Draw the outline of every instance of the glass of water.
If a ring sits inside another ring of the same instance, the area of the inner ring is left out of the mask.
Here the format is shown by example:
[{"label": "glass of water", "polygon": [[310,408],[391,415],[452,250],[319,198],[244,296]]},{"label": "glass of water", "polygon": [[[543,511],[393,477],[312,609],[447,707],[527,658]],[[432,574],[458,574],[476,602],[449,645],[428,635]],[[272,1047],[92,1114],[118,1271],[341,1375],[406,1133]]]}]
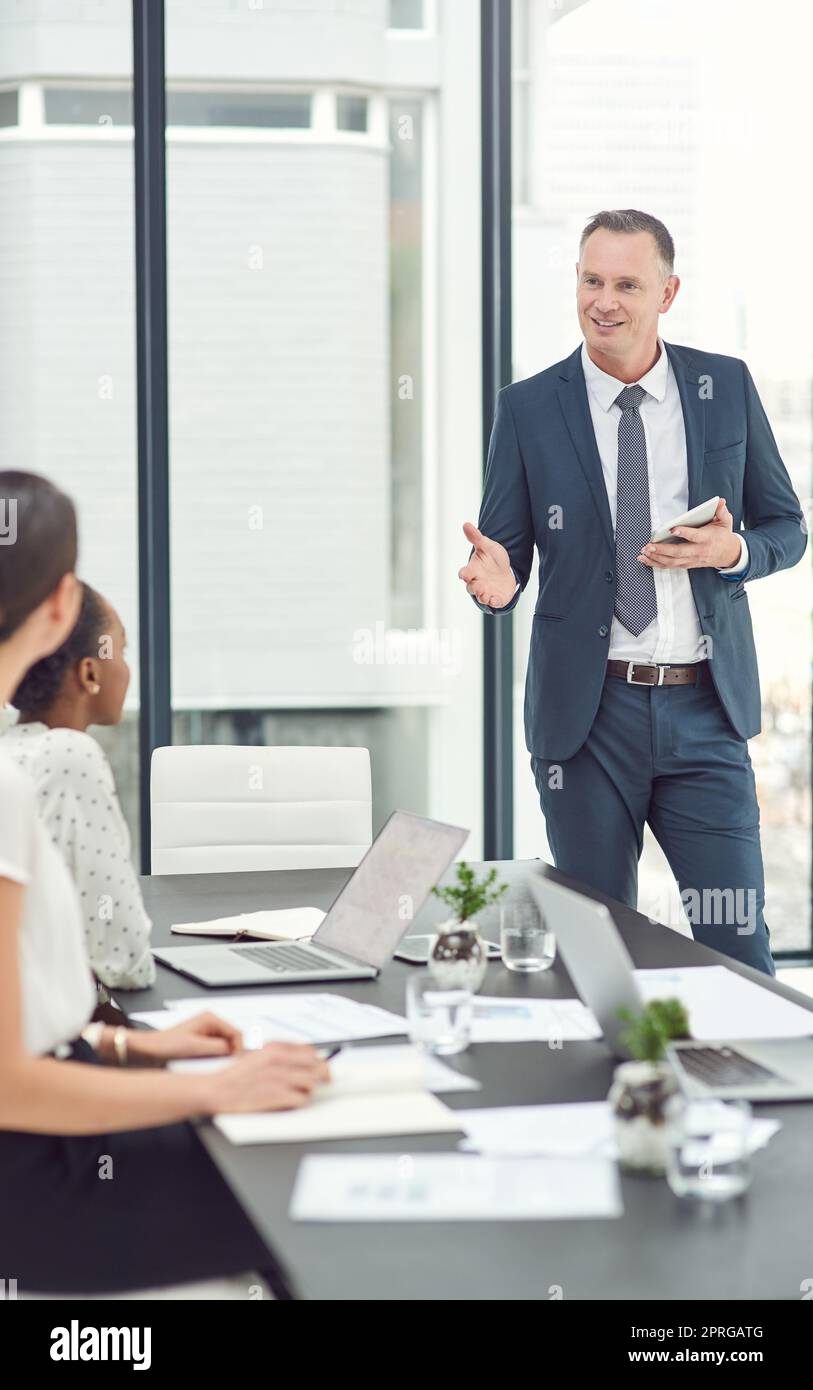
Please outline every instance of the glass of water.
[{"label": "glass of water", "polygon": [[536,905],[530,899],[518,902],[502,904],[500,908],[500,933],[502,960],[506,968],[517,973],[533,973],[549,969],[555,960],[556,950],[555,936],[547,927]]},{"label": "glass of water", "polygon": [[694,1198],[708,1202],[722,1202],[742,1194],[749,1186],[751,1174],[749,1140],[752,1118],[751,1106],[745,1100],[682,1100],[676,1097],[670,1107],[670,1136],[667,1163],[667,1181],[677,1196]]},{"label": "glass of water", "polygon": [[473,995],[468,989],[441,989],[427,970],[411,976],[407,983],[406,997],[408,1030],[411,1042],[428,1052],[438,1055],[451,1055],[464,1051],[470,1043],[473,1006]]}]

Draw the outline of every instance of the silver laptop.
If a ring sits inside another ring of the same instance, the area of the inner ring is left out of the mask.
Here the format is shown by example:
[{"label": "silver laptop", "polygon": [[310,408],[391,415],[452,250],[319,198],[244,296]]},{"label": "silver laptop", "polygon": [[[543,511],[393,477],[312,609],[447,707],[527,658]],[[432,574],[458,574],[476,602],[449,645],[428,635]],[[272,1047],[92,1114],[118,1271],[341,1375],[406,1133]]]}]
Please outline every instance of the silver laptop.
[{"label": "silver laptop", "polygon": [[[558,941],[567,970],[584,1003],[594,1012],[612,1054],[620,1058],[629,1056],[621,1039],[626,1027],[618,1018],[618,1010],[625,1007],[638,1012],[646,1005],[634,975],[634,965],[607,906],[533,873],[528,879],[529,888]],[[677,1041],[668,1046],[667,1053],[677,1073],[682,1088],[687,1096],[740,1098],[758,1101],[804,1100],[813,1098],[813,1038],[763,1040]]]},{"label": "silver laptop", "polygon": [[311,941],[157,948],[152,951],[157,960],[202,984],[215,987],[375,978],[392,955],[431,891],[469,835],[467,830],[396,810],[392,814],[333,903]]}]

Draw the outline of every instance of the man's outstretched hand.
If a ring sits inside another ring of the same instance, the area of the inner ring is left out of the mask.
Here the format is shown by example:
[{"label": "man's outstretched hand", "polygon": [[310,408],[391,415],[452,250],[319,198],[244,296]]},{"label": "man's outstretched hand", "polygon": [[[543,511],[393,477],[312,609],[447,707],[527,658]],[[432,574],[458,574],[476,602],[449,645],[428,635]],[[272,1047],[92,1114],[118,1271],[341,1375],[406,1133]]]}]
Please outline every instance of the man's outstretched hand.
[{"label": "man's outstretched hand", "polygon": [[516,589],[517,581],[511,568],[508,553],[501,544],[485,537],[473,524],[466,522],[463,526],[464,533],[475,550],[466,566],[459,570],[459,577],[465,584],[468,593],[473,595],[480,603],[496,608],[502,608],[510,602]]}]

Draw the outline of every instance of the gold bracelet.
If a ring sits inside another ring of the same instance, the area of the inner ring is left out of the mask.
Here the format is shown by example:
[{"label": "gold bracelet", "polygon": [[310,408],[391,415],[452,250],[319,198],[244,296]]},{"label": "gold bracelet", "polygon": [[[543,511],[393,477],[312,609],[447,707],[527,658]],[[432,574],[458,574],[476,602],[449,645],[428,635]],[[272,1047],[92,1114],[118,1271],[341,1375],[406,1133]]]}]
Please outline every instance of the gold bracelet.
[{"label": "gold bracelet", "polygon": [[123,1066],[127,1064],[128,1053],[127,1036],[127,1028],[120,1026],[115,1028],[113,1035],[113,1047],[116,1059],[119,1065]]}]

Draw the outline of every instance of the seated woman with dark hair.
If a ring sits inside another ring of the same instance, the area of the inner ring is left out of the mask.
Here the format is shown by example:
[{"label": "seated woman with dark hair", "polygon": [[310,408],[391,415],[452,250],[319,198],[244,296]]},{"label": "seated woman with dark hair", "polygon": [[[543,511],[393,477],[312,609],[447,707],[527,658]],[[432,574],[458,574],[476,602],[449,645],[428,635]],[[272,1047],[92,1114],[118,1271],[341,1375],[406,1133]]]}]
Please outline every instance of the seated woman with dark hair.
[{"label": "seated woman with dark hair", "polygon": [[126,639],[122,622],[113,608],[90,586],[83,583],[78,621],[63,645],[30,668],[10,698],[19,719],[4,732],[0,745],[35,782],[39,814],[71,873],[79,891],[88,961],[100,983],[120,989],[147,987],[155,979],[155,966],[150,951],[151,922],[145,910],[131,859],[129,831],[118,802],[112,770],[99,744],[86,731],[89,725],[113,725],[119,723],[131,673],[125,659]]},{"label": "seated woman with dark hair", "polygon": [[[0,1242],[3,1268],[18,1281],[19,1294],[104,1295],[238,1275],[244,1296],[252,1296],[253,1271],[259,1271],[274,1292],[289,1298],[292,1293],[274,1257],[218,1173],[188,1120],[228,1112],[253,1112],[301,1107],[330,1074],[325,1060],[310,1046],[274,1043],[246,1052],[239,1031],[208,1012],[156,1032],[89,1023],[95,996],[84,953],[78,897],[68,871],[38,815],[34,783],[7,754],[0,739]],[[19,688],[27,670],[65,643],[77,620],[81,595],[74,575],[77,548],[75,511],[69,499],[44,478],[22,472],[0,472],[0,514],[13,514],[14,542],[0,547],[0,706]],[[175,1057],[229,1057],[229,1066],[200,1073],[167,1073],[159,1065]],[[99,1181],[101,1155],[116,1180]],[[106,855],[99,852],[99,870],[105,874]]]}]

